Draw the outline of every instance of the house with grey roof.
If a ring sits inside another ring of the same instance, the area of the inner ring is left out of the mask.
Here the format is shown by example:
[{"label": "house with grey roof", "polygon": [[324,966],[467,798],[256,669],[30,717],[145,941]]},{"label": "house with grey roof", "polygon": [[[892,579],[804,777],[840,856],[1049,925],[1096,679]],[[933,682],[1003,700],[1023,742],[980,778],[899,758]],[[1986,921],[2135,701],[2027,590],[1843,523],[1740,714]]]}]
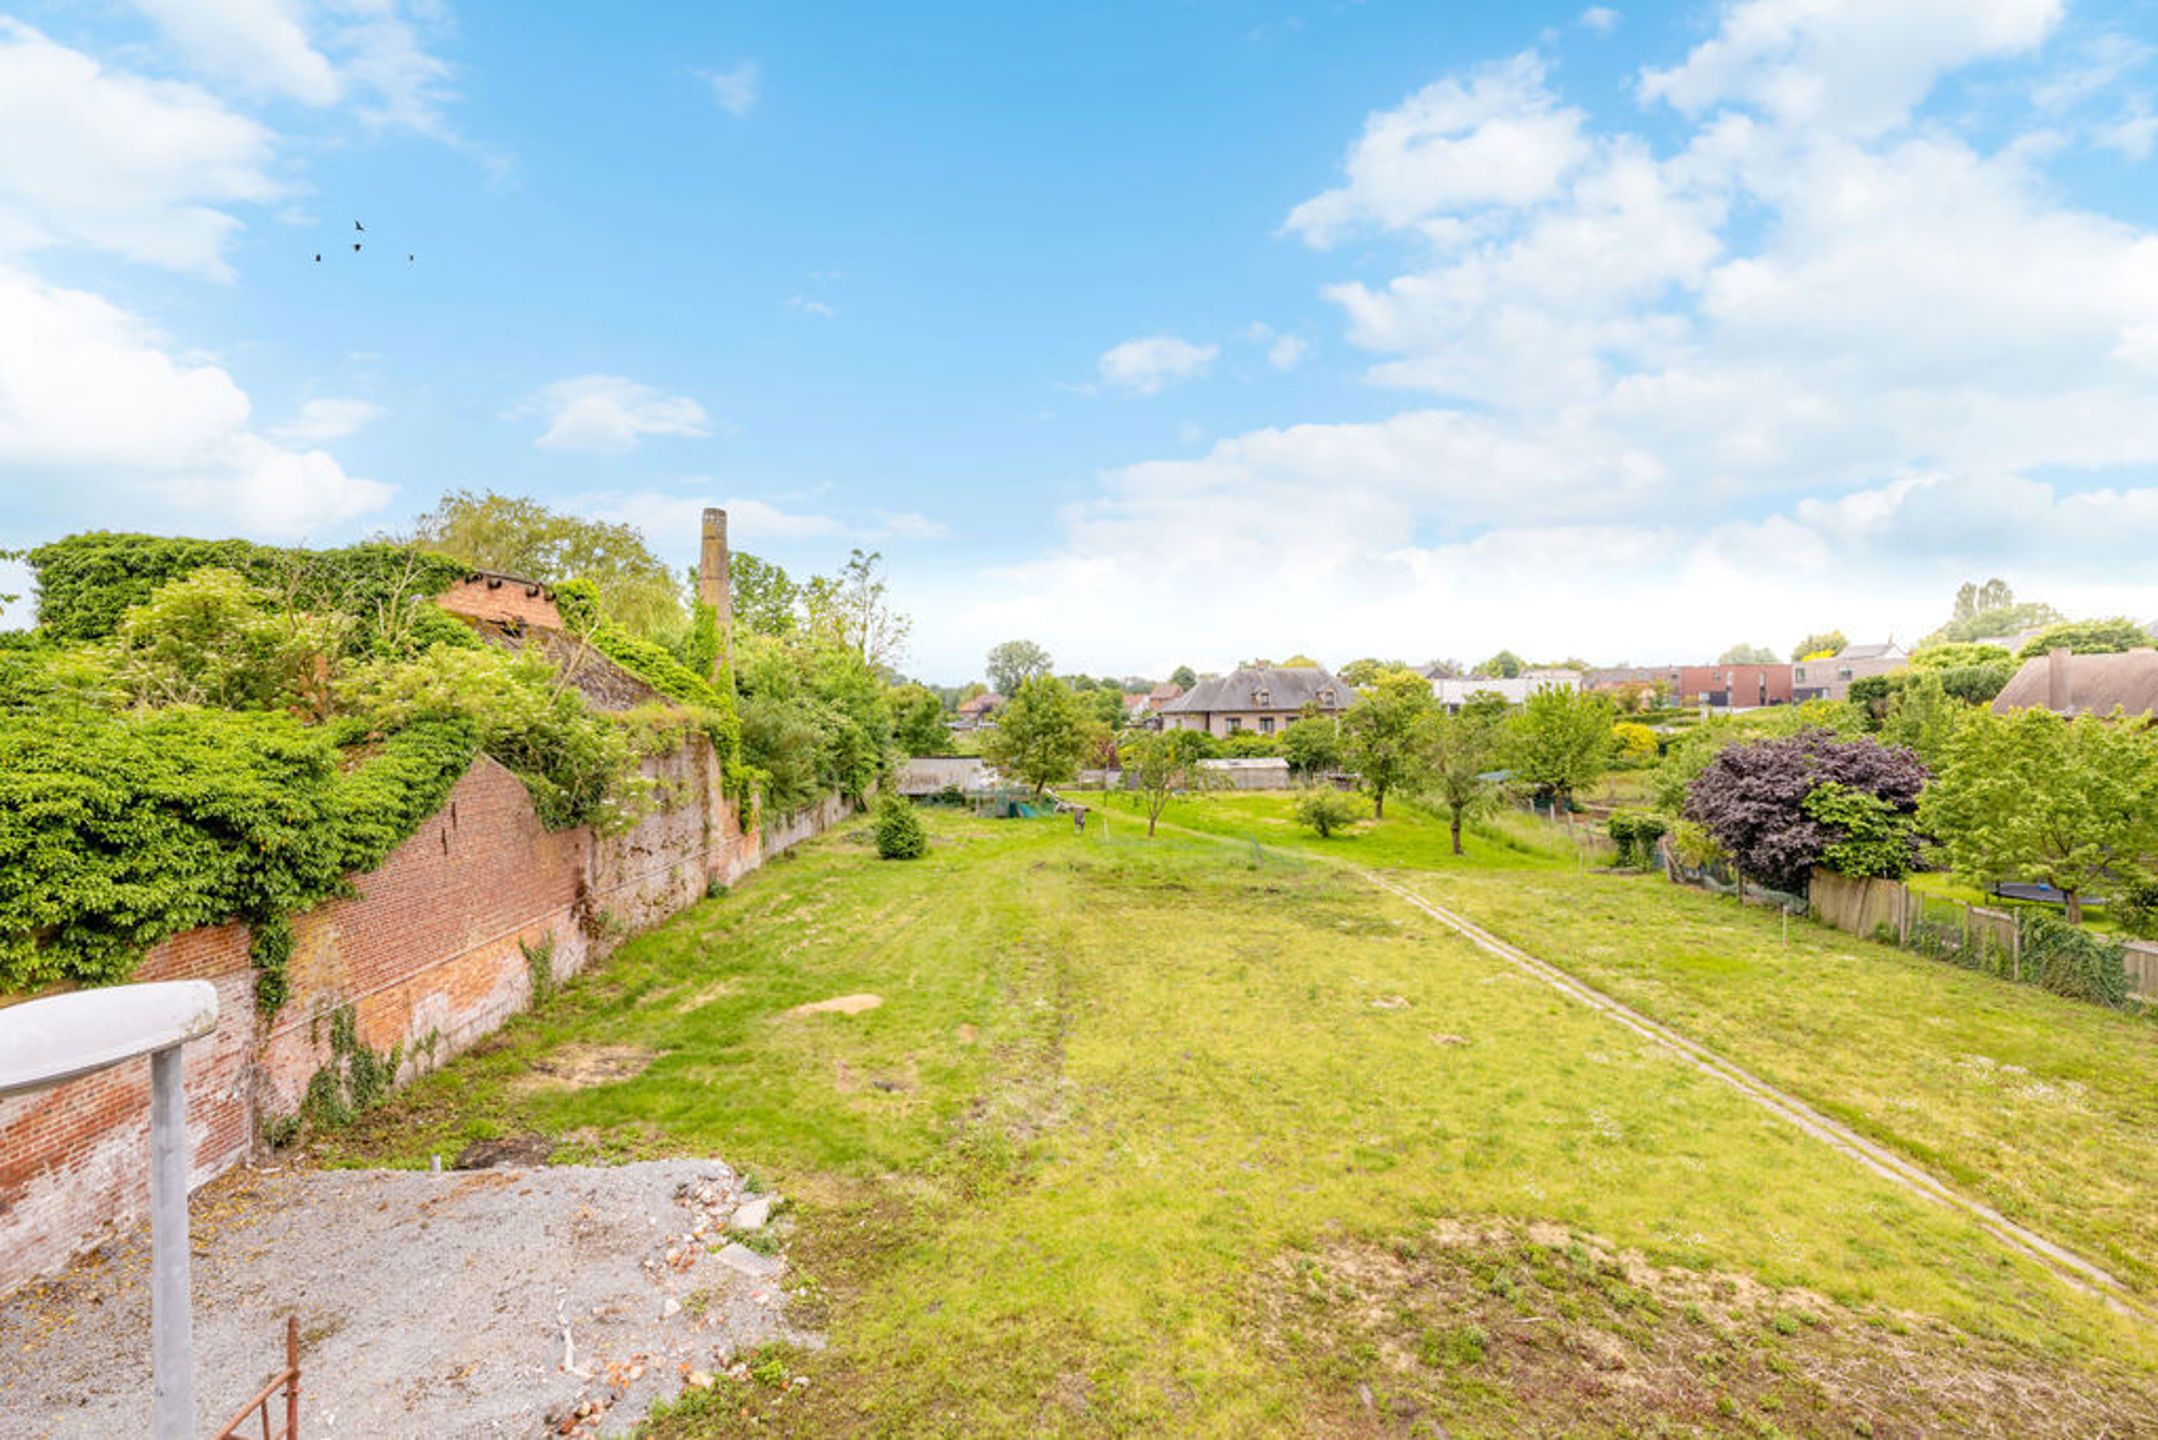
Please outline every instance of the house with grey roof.
[{"label": "house with grey roof", "polygon": [[1853,680],[1892,674],[1909,666],[1909,655],[1903,647],[1891,641],[1848,646],[1829,659],[1799,661],[1792,665],[1792,700],[1847,700]]},{"label": "house with grey roof", "polygon": [[1275,734],[1300,717],[1307,708],[1321,715],[1337,715],[1349,708],[1356,698],[1353,689],[1320,666],[1246,666],[1226,676],[1203,677],[1197,685],[1163,704],[1159,712],[1165,729],[1199,729],[1219,737],[1242,733]]}]

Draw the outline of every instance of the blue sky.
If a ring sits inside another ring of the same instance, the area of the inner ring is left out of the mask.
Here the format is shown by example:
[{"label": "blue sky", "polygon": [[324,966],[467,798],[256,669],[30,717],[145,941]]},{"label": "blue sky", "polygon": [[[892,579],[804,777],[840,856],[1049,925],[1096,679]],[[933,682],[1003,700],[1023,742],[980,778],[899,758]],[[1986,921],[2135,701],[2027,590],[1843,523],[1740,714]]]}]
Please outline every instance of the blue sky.
[{"label": "blue sky", "polygon": [[1743,638],[1783,647],[1815,627],[1908,637],[1936,621],[1957,581],[1997,573],[2072,610],[2157,616],[2158,456],[2158,9],[2148,0],[1758,0],[1669,6],[1318,4],[546,6],[358,0],[93,0],[0,8],[0,547],[99,526],[333,542],[404,526],[448,487],[498,487],[638,524],[685,561],[702,504],[729,504],[739,544],[802,569],[829,568],[855,543],[881,549],[916,628],[912,669],[960,680],[994,640],[1028,634],[1076,669],[1146,672],[1292,652],[1474,658],[1497,648],[1612,660],[1691,659]]}]

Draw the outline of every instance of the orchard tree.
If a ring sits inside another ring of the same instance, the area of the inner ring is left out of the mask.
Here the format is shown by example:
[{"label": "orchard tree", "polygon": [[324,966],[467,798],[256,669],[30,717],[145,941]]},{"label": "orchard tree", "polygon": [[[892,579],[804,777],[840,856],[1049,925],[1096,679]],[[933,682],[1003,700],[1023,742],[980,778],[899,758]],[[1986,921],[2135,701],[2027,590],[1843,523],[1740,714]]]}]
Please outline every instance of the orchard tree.
[{"label": "orchard tree", "polygon": [[1432,798],[1447,810],[1453,854],[1464,854],[1462,837],[1465,821],[1491,807],[1495,792],[1489,776],[1500,763],[1504,740],[1504,710],[1471,703],[1454,715],[1437,714],[1432,722],[1429,746],[1429,782]]},{"label": "orchard tree", "polygon": [[1338,720],[1332,717],[1315,715],[1298,719],[1284,729],[1280,737],[1280,751],[1292,769],[1300,775],[1309,776],[1342,768],[1343,741]]},{"label": "orchard tree", "polygon": [[[1897,815],[1910,816],[1929,777],[1925,765],[1908,749],[1885,746],[1869,736],[1842,738],[1825,729],[1805,729],[1794,734],[1730,745],[1716,753],[1687,788],[1684,817],[1704,828],[1743,875],[1787,892],[1803,891],[1810,871],[1835,846],[1856,838],[1849,827],[1850,808],[1809,801],[1822,787],[1833,786],[1882,801]],[[1917,842],[1906,827],[1902,835],[1904,871],[1916,860]]]},{"label": "orchard tree", "polygon": [[2100,883],[2125,885],[2146,873],[2158,848],[2158,743],[2139,726],[2089,714],[2067,719],[2035,707],[2006,717],[1973,710],[1950,743],[1941,775],[1921,803],[1920,815],[1959,880],[1982,887],[2005,878],[2038,881],[2062,891],[2070,923],[2081,923],[2083,896]]},{"label": "orchard tree", "polygon": [[1049,785],[1073,779],[1101,729],[1085,702],[1061,680],[1044,676],[1023,681],[997,715],[997,724],[982,746],[983,758],[997,770],[1031,785],[1038,797]]},{"label": "orchard tree", "polygon": [[1173,729],[1137,735],[1125,742],[1121,751],[1126,773],[1133,778],[1148,821],[1148,837],[1153,838],[1159,817],[1174,791],[1200,789],[1206,773],[1197,763],[1208,754],[1208,737],[1199,730]]},{"label": "orchard tree", "polygon": [[892,691],[890,698],[896,740],[909,756],[938,754],[950,748],[951,739],[943,704],[936,694],[919,684],[909,684]]},{"label": "orchard tree", "polygon": [[1383,819],[1385,798],[1391,791],[1415,788],[1427,773],[1432,722],[1439,712],[1429,682],[1409,670],[1399,669],[1380,674],[1342,718],[1343,757],[1350,768],[1359,773],[1361,786],[1373,796],[1373,817]]},{"label": "orchard tree", "polygon": [[1049,675],[1053,664],[1051,655],[1040,645],[1026,639],[1014,639],[997,644],[987,653],[986,670],[991,689],[1008,697],[1015,696],[1026,681]]},{"label": "orchard tree", "polygon": [[1509,725],[1508,757],[1516,780],[1526,783],[1555,804],[1570,808],[1574,793],[1593,784],[1602,775],[1610,758],[1615,711],[1605,696],[1552,686],[1533,693]]}]

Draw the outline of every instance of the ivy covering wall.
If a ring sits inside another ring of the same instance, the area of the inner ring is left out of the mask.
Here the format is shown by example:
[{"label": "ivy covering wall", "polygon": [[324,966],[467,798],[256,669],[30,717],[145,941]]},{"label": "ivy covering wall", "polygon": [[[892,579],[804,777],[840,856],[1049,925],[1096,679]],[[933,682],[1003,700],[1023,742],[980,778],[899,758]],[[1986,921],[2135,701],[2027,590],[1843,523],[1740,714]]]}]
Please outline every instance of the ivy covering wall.
[{"label": "ivy covering wall", "polygon": [[125,980],[148,948],[184,930],[237,920],[250,925],[262,1009],[282,1004],[292,916],[343,891],[349,874],[375,869],[438,808],[477,754],[487,753],[520,777],[545,825],[623,829],[659,799],[639,763],[701,732],[715,743],[736,793],[753,792],[758,776],[743,764],[732,698],[660,646],[612,626],[590,586],[561,586],[571,630],[670,700],[621,715],[596,711],[546,658],[489,646],[432,600],[467,570],[444,556],[382,543],[315,552],[224,542],[97,532],[33,550],[39,627],[0,652],[0,990]]}]

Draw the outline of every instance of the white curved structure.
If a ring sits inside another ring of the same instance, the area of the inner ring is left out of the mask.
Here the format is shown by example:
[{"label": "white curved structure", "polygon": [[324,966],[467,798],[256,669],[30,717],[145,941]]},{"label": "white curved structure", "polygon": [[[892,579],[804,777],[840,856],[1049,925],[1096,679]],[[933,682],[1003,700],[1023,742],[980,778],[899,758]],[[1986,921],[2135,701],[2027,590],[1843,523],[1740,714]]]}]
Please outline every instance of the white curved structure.
[{"label": "white curved structure", "polygon": [[112,987],[36,999],[0,1009],[0,1095],[43,1089],[147,1054],[151,1061],[151,1207],[153,1260],[152,1339],[157,1440],[183,1440],[192,1433],[194,1405],[189,1298],[188,1157],[181,1046],[215,1031],[219,1007],[214,986],[200,980]]}]

